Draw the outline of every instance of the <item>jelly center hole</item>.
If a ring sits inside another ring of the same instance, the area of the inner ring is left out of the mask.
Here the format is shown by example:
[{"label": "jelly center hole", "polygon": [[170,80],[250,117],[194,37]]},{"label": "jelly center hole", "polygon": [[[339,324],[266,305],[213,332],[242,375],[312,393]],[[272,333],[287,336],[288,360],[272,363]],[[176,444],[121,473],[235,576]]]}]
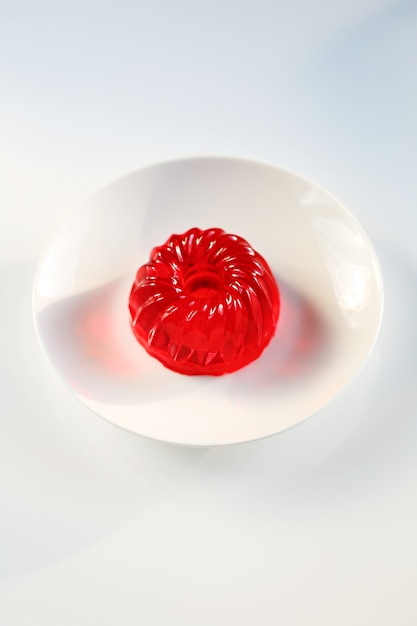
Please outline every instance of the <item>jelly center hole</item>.
[{"label": "jelly center hole", "polygon": [[184,277],[184,290],[189,294],[195,297],[202,298],[210,297],[218,293],[221,288],[222,281],[221,277],[215,268],[209,265],[197,265],[191,267],[186,273]]}]

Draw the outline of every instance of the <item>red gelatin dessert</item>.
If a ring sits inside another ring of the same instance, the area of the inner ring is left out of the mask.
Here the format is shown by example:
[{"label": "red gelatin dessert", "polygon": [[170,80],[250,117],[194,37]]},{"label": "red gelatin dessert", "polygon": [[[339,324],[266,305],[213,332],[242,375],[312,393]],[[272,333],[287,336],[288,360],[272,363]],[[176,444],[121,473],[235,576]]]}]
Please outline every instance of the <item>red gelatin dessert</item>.
[{"label": "red gelatin dessert", "polygon": [[192,228],[183,234],[171,236],[164,245],[153,249],[148,263],[139,268],[129,297],[129,307],[133,332],[142,346],[167,367],[180,373],[192,375],[220,375],[240,369],[260,356],[274,334],[279,315],[280,299],[277,284],[266,261],[242,238],[225,232],[218,228],[203,230]]}]

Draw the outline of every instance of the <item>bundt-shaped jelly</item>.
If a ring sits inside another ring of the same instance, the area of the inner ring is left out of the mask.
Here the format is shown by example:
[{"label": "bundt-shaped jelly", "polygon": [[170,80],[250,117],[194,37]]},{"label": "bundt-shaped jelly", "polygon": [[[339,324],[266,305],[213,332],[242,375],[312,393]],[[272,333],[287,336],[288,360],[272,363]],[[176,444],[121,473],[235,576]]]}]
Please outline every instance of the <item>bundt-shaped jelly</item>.
[{"label": "bundt-shaped jelly", "polygon": [[278,287],[267,262],[241,237],[225,233],[220,227],[204,230],[193,228],[183,234],[171,236],[164,245],[153,249],[148,263],[139,268],[129,297],[129,307],[133,332],[149,354],[157,358],[167,367],[180,373],[192,375],[219,375],[242,368],[260,355],[273,336],[279,315],[280,303]]}]

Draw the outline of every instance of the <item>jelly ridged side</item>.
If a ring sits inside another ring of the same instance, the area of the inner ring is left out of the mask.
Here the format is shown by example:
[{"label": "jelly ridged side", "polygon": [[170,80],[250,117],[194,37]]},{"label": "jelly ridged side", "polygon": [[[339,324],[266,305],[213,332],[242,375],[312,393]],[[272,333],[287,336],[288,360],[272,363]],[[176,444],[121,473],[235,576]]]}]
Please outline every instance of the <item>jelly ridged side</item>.
[{"label": "jelly ridged side", "polygon": [[272,338],[278,320],[280,304],[278,287],[267,262],[242,238],[225,232],[218,228],[203,230],[193,228],[181,235],[172,235],[165,244],[153,249],[148,263],[138,269],[129,300],[132,328],[136,337],[149,353],[171,369],[186,374],[200,374],[219,375],[239,369],[258,357]]}]

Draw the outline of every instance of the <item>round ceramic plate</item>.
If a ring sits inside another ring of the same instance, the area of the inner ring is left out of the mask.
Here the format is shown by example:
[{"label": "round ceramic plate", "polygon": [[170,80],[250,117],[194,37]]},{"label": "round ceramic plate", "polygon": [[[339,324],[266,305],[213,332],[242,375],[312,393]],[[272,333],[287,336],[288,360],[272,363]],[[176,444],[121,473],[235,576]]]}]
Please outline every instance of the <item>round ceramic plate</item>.
[{"label": "round ceramic plate", "polygon": [[[40,341],[54,367],[86,406],[107,420],[130,431],[156,439],[188,445],[218,445],[249,441],[278,433],[306,419],[331,401],[358,372],[375,343],[382,315],[382,282],[377,257],[367,236],[348,210],[320,187],[288,171],[260,163],[228,158],[193,158],[158,164],[135,172],[116,181],[83,202],[61,228],[41,259],[34,286],[34,317]],[[170,234],[184,232],[195,225],[201,228],[219,227],[243,237],[268,260],[281,290],[281,314],[275,337],[258,360],[237,372],[218,377],[181,375],[165,368],[138,344],[131,330],[128,311],[128,298],[137,268],[148,260],[151,248],[164,243]]]}]

